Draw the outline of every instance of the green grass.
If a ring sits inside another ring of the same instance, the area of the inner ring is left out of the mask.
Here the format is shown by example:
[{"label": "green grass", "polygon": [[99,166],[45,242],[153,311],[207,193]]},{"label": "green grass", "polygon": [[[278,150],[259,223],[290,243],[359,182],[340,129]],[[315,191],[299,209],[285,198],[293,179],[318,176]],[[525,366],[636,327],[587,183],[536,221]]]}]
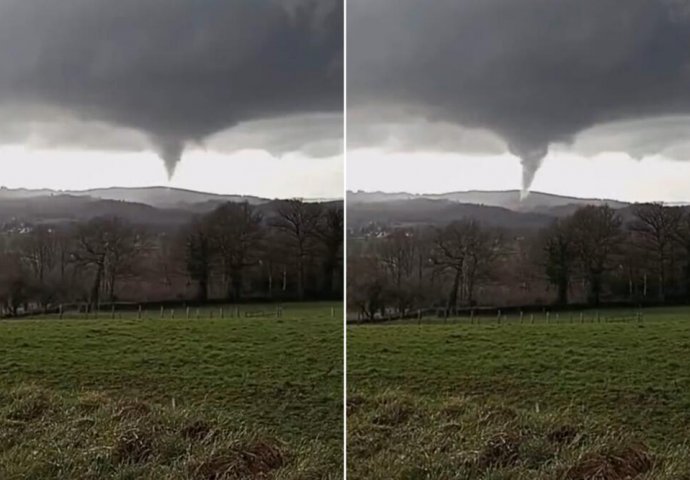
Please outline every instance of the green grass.
[{"label": "green grass", "polygon": [[[529,320],[485,318],[477,325],[464,320],[349,327],[348,334],[348,358],[350,478],[517,478],[618,479],[615,468],[607,464],[603,450],[620,449],[610,457],[626,457],[619,450],[629,448],[650,458],[631,478],[690,478],[690,468],[683,459],[690,457],[690,450],[685,447],[690,417],[690,309],[677,308],[646,311],[641,323],[629,312],[610,312],[597,323],[594,312],[587,312],[584,323],[561,316],[558,324],[552,316],[548,325],[540,315],[532,325]],[[493,463],[476,460],[494,441],[515,452],[507,461]],[[577,469],[595,455],[610,472],[599,476],[576,475]],[[567,427],[577,433],[578,442],[554,446],[548,440],[557,429]],[[455,430],[445,431],[447,424],[456,425]],[[463,405],[456,413],[452,405]]]},{"label": "green grass", "polygon": [[[105,447],[119,429],[128,428],[115,413],[120,402],[140,402],[156,413],[151,423],[161,425],[162,445],[183,441],[174,433],[192,414],[210,425],[209,429],[220,432],[212,445],[191,447],[200,456],[212,454],[215,448],[233,449],[241,437],[264,436],[276,445],[284,459],[271,475],[289,478],[339,478],[342,459],[342,309],[335,305],[335,317],[331,316],[332,304],[286,305],[283,316],[277,319],[266,306],[267,316],[247,318],[205,318],[208,312],[202,312],[201,318],[160,318],[156,312],[138,320],[136,312],[119,319],[55,319],[0,321],[0,380],[6,393],[0,406],[7,422],[26,388],[50,399],[44,411],[51,415],[38,424],[53,426],[52,430],[31,427],[33,417],[26,421],[26,438],[7,446],[0,441],[0,459],[25,458],[32,442],[43,441],[66,427],[63,423],[79,420],[78,411],[85,395],[104,399],[92,420],[102,428],[101,436],[77,449],[73,444],[60,446],[60,452],[93,452]],[[102,475],[94,478],[169,478],[245,478],[235,465],[221,476],[203,476],[188,466],[188,457],[169,455],[157,450],[128,477],[128,469],[109,468],[118,463],[83,454],[70,477],[46,467],[38,478],[92,478],[86,473],[97,470]],[[0,478],[29,478],[17,459]],[[58,452],[51,450],[38,460],[49,465]],[[246,307],[256,312],[263,307]]]}]

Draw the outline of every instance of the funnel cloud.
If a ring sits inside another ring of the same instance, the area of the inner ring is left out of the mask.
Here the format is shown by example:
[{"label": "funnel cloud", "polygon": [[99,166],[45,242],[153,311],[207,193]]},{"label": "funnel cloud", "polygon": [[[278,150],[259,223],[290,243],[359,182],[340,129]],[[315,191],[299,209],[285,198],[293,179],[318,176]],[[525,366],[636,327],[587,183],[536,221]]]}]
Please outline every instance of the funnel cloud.
[{"label": "funnel cloud", "polygon": [[523,166],[523,191],[527,191],[546,154],[556,145],[563,149],[580,143],[579,136],[586,132],[603,133],[602,125],[621,125],[650,122],[646,135],[649,145],[635,145],[633,152],[621,141],[598,138],[597,142],[585,141],[591,155],[603,152],[613,143],[632,156],[642,150],[648,155],[670,150],[678,139],[653,137],[658,119],[674,117],[690,125],[690,3],[686,0],[435,0],[427,3],[414,0],[350,0],[348,7],[348,99],[350,112],[359,112],[358,123],[350,121],[349,135],[354,145],[379,141],[380,119],[373,110],[405,109],[441,125],[455,124],[469,131],[491,131],[503,140],[505,150],[519,157]]},{"label": "funnel cloud", "polygon": [[169,179],[173,177],[177,164],[180,162],[184,148],[183,142],[177,138],[171,138],[167,139],[159,139],[158,141],[160,148],[159,153],[164,162],[167,174]]},{"label": "funnel cloud", "polygon": [[[101,138],[104,148],[123,141],[122,128],[149,139],[147,147],[157,150],[171,175],[188,145],[244,123],[301,116],[334,114],[342,110],[343,85],[342,76],[343,0],[146,0],[0,0],[0,124],[0,143],[35,140],[47,134],[54,144],[57,128],[47,126],[46,111],[54,118],[69,118],[71,124],[95,123],[112,126],[116,140]],[[74,143],[77,133],[61,131],[59,137]],[[134,145],[123,148],[140,149],[142,143],[138,137]],[[90,147],[100,140],[91,138],[84,142]],[[11,127],[18,117],[22,125]],[[319,139],[305,139],[308,144]]]}]

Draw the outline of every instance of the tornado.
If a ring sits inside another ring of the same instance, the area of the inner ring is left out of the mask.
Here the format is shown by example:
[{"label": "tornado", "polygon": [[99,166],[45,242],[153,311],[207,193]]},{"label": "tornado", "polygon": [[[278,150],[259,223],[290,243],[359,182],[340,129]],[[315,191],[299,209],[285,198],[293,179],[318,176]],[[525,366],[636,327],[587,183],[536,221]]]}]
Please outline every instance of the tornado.
[{"label": "tornado", "polygon": [[169,182],[174,177],[175,171],[178,164],[181,160],[185,147],[185,142],[182,141],[176,138],[164,138],[157,138],[155,141],[158,146],[158,153],[164,164]]},{"label": "tornado", "polygon": [[519,158],[522,166],[522,180],[520,198],[522,201],[529,195],[530,189],[536,175],[542,164],[544,159],[548,153],[548,145],[542,144],[523,145],[512,143],[509,147],[510,152]]}]

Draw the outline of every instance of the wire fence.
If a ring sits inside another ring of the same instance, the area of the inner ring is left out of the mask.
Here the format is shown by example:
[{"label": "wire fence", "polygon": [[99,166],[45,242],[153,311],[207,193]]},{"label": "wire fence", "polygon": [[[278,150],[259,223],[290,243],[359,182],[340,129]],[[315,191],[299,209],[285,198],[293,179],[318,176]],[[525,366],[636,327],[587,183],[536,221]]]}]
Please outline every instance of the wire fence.
[{"label": "wire fence", "polygon": [[[200,319],[251,318],[283,318],[287,307],[283,304],[269,305],[240,304],[236,305],[171,305],[120,303],[115,303],[91,307],[87,304],[64,304],[49,308],[21,311],[16,314],[3,317],[7,319],[45,318],[56,319],[181,319],[191,320]],[[336,318],[338,308],[330,307],[330,318]]]},{"label": "wire fence", "polygon": [[388,312],[380,313],[372,319],[360,315],[348,317],[348,323],[359,324],[384,323],[451,324],[485,325],[490,324],[565,324],[588,323],[629,323],[633,322],[642,323],[646,316],[641,308],[623,311],[613,310],[552,311],[548,310],[536,311],[529,311],[510,309],[506,310],[491,308],[466,310],[461,312],[435,308],[426,308],[403,313],[395,312]]}]

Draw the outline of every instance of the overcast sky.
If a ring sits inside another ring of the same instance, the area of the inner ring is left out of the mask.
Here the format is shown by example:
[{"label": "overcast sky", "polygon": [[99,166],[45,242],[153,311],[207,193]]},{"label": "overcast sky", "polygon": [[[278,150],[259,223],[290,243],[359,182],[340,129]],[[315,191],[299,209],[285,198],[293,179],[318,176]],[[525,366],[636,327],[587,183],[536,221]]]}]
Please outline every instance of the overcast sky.
[{"label": "overcast sky", "polygon": [[522,188],[574,195],[646,200],[690,201],[690,113],[690,3],[686,0],[458,0],[350,0],[348,4],[348,183],[349,189],[431,191]]},{"label": "overcast sky", "polygon": [[297,196],[342,196],[342,180],[343,0],[147,0],[0,0],[0,185],[33,187],[76,188],[116,185],[167,184],[171,175],[171,185],[227,193],[251,193],[274,197]]}]

